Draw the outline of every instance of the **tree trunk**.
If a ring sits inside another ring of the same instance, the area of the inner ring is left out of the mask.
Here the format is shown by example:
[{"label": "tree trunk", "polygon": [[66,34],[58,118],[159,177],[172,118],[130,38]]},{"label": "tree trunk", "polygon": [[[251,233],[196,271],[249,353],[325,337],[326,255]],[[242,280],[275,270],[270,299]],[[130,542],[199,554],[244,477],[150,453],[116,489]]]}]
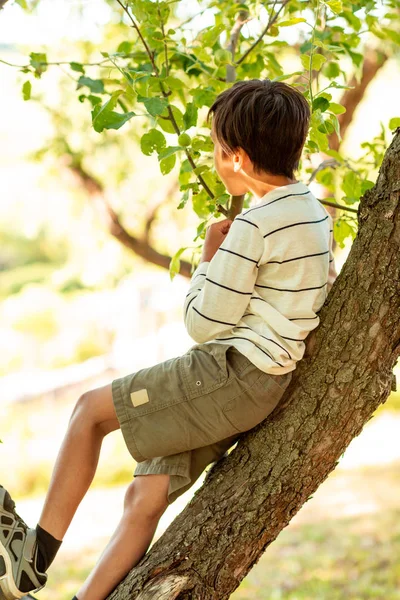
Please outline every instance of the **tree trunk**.
[{"label": "tree trunk", "polygon": [[306,353],[297,366],[291,383],[278,407],[268,418],[242,437],[231,453],[219,461],[208,473],[204,484],[163,535],[111,594],[108,598],[147,600],[228,599],[269,545],[336,466],[340,457],[353,438],[358,435],[379,405],[386,401],[394,381],[393,368],[400,353],[400,133],[399,128],[382,164],[376,185],[361,200],[358,212],[359,230],[348,257],[320,313],[321,323],[307,338]]}]

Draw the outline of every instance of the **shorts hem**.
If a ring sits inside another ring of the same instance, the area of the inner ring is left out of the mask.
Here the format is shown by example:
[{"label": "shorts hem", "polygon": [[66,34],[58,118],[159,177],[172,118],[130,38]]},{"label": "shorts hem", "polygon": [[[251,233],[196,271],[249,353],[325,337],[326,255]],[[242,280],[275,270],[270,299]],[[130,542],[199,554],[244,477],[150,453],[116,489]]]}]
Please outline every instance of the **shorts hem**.
[{"label": "shorts hem", "polygon": [[133,475],[146,473],[147,474],[170,474],[187,477],[187,472],[186,468],[178,465],[146,465],[138,464]]},{"label": "shorts hem", "polygon": [[169,506],[182,494],[193,485],[193,482],[190,474],[185,467],[177,465],[144,465],[138,464],[133,475],[135,476],[155,474],[169,474],[170,476],[169,486],[167,494],[167,500]]},{"label": "shorts hem", "polygon": [[138,463],[145,461],[146,459],[139,451],[133,435],[126,409],[124,402],[124,396],[122,388],[123,386],[123,378],[112,380],[112,395],[114,406],[120,426],[121,431],[128,449],[134,460]]}]

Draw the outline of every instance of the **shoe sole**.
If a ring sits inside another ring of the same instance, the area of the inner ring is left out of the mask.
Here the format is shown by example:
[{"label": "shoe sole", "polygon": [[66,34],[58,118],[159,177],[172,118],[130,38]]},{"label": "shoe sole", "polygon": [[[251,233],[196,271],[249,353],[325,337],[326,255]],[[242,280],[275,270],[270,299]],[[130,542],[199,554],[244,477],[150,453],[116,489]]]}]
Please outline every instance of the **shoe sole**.
[{"label": "shoe sole", "polygon": [[27,594],[19,591],[15,584],[12,573],[12,568],[11,561],[7,551],[0,540],[0,600],[13,600],[20,599]]}]

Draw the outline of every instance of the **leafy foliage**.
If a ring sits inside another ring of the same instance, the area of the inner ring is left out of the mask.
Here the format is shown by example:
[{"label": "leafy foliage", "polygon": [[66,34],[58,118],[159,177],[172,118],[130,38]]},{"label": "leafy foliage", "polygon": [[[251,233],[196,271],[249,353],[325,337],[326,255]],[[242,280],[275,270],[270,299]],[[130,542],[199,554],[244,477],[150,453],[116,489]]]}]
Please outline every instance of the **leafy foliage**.
[{"label": "leafy foliage", "polygon": [[[328,188],[335,203],[356,208],[360,198],[372,185],[373,176],[381,162],[386,141],[384,123],[381,135],[371,142],[363,144],[365,155],[354,163],[340,152],[330,149],[330,136],[335,132],[341,140],[338,116],[346,112],[340,101],[353,75],[360,80],[366,51],[370,44],[389,55],[398,52],[400,41],[397,24],[400,6],[400,0],[311,0],[284,0],[261,5],[255,0],[250,0],[245,4],[208,0],[203,5],[202,12],[208,12],[210,25],[195,27],[195,14],[182,21],[183,1],[151,0],[130,0],[125,4],[117,0],[108,4],[120,18],[114,51],[100,51],[96,46],[91,50],[97,61],[69,60],[70,76],[75,79],[78,99],[90,107],[93,129],[104,137],[108,130],[128,130],[133,120],[142,152],[149,157],[156,153],[161,173],[165,175],[176,169],[182,195],[177,208],[182,209],[190,202],[200,221],[194,241],[204,237],[206,227],[212,217],[229,213],[229,198],[213,167],[211,156],[212,146],[204,116],[218,94],[231,85],[234,79],[265,78],[287,82],[300,89],[310,104],[312,115],[309,133],[301,163],[300,177],[308,175]],[[31,52],[29,64],[20,69],[27,77],[21,90],[26,101],[35,96],[35,86],[30,80],[44,76],[51,64],[45,52]],[[335,238],[341,246],[348,237],[354,238],[358,224],[352,214],[343,211],[335,223]],[[227,46],[241,14],[252,26],[242,26],[234,49]],[[320,152],[331,158],[328,166],[315,171],[313,157]],[[179,271],[179,258],[187,248],[180,248],[171,260],[170,270],[171,278]],[[388,124],[391,129],[400,126],[400,117],[395,114]],[[287,65],[297,62],[296,71],[288,72]]]}]

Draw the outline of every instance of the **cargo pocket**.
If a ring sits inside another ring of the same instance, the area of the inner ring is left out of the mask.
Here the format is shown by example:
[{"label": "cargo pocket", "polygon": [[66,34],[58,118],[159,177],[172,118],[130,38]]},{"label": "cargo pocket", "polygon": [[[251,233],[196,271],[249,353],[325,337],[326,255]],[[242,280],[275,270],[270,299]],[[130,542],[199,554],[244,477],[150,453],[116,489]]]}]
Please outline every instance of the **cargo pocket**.
[{"label": "cargo pocket", "polygon": [[199,344],[191,347],[189,351],[181,357],[179,365],[182,378],[185,384],[188,398],[194,398],[208,394],[226,384],[228,378],[228,374],[226,366],[226,352],[230,346],[226,345],[209,343],[211,344]]},{"label": "cargo pocket", "polygon": [[226,417],[237,432],[243,432],[253,428],[265,419],[277,406],[290,382],[292,377],[292,372],[281,375],[273,375],[263,372],[257,379],[250,384],[246,384],[246,376],[240,382],[243,387],[242,392],[227,402],[223,407],[223,411]]}]

